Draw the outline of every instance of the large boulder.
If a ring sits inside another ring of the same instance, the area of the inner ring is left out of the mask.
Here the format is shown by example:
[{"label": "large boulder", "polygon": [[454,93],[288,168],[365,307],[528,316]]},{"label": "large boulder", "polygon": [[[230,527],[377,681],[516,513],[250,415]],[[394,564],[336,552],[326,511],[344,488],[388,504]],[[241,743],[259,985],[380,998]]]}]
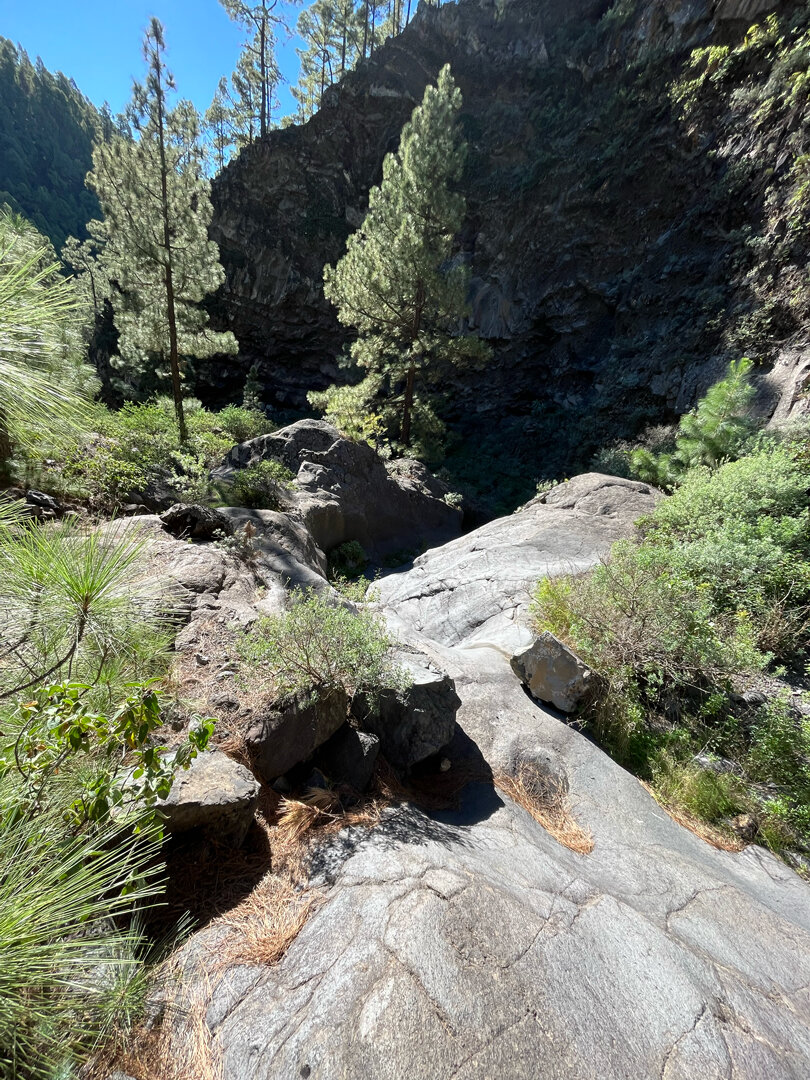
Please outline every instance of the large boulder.
[{"label": "large boulder", "polygon": [[528,688],[533,697],[543,702],[550,703],[563,712],[573,713],[589,693],[593,676],[591,669],[569,648],[550,633],[544,632],[527,647],[518,651],[511,659],[511,667],[517,676]]},{"label": "large boulder", "polygon": [[534,587],[541,577],[586,570],[608,552],[613,542],[632,533],[635,519],[653,509],[662,494],[649,485],[591,472],[558,486],[509,517],[501,518],[418,558],[409,573],[389,575],[378,584],[381,603],[395,614],[397,622],[414,627],[426,636],[450,645],[462,644],[495,645],[509,655],[532,641],[522,627]]},{"label": "large boulder", "polygon": [[368,552],[379,556],[394,550],[420,550],[429,545],[441,543],[460,533],[462,513],[443,501],[438,480],[426,478],[424,467],[414,464],[389,472],[381,458],[366,443],[350,441],[324,421],[302,420],[278,431],[241,444],[233,448],[213,475],[220,480],[229,480],[237,470],[271,458],[281,462],[296,475],[296,486],[288,495],[289,508],[302,519],[318,547],[327,553],[346,541],[357,540]]},{"label": "large boulder", "polygon": [[300,691],[284,699],[264,715],[255,719],[246,731],[245,744],[255,769],[265,781],[270,782],[307,759],[345,723],[348,712],[348,699],[343,689],[335,688],[315,695],[310,691]]},{"label": "large boulder", "polygon": [[443,671],[430,664],[422,655],[398,651],[397,659],[405,673],[408,685],[400,690],[385,689],[371,700],[362,695],[356,697],[351,708],[362,729],[377,736],[382,753],[393,767],[405,772],[451,743],[455,733],[455,716],[460,704],[452,679]]},{"label": "large boulder", "polygon": [[180,770],[176,775],[169,795],[155,804],[165,817],[165,830],[174,835],[201,828],[217,840],[230,846],[238,847],[244,839],[253,819],[259,795],[259,785],[250,771],[219,750],[200,753],[185,770]]}]

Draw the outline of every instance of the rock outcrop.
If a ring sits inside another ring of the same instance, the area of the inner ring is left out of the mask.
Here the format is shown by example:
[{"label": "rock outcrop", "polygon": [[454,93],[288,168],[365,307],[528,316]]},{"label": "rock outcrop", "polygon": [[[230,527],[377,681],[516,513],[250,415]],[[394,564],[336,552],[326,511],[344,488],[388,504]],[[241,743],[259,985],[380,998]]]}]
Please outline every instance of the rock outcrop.
[{"label": "rock outcrop", "polygon": [[655,488],[636,482],[594,473],[577,477],[540,496],[512,516],[498,519],[417,559],[409,572],[387,576],[379,584],[380,601],[403,622],[430,637],[450,645],[469,644],[494,645],[511,654],[531,642],[522,621],[529,607],[531,592],[541,577],[586,570],[609,551],[612,542],[631,533],[635,519],[653,509],[661,494]]},{"label": "rock outcrop", "polygon": [[415,765],[437,753],[452,741],[456,728],[456,714],[460,703],[452,681],[444,671],[426,662],[423,654],[403,651],[396,653],[396,658],[405,675],[407,686],[397,690],[384,689],[372,702],[361,696],[353,702],[353,711],[361,727],[378,738],[382,752],[391,765],[405,775]]},{"label": "rock outcrop", "polygon": [[[364,218],[369,188],[380,181],[383,155],[396,146],[403,124],[443,64],[449,62],[464,96],[462,122],[470,153],[463,186],[468,208],[458,252],[472,267],[471,326],[494,345],[494,361],[482,373],[446,381],[443,411],[473,445],[464,473],[483,458],[497,479],[510,470],[527,478],[563,475],[588,462],[595,450],[652,422],[667,420],[689,408],[731,359],[754,347],[767,364],[777,359],[793,373],[806,362],[806,310],[790,298],[808,257],[804,240],[783,244],[785,270],[774,276],[771,252],[791,229],[792,165],[806,148],[808,118],[766,86],[772,60],[739,64],[741,95],[704,118],[685,117],[669,92],[696,46],[739,44],[753,19],[800,9],[797,0],[644,0],[620,5],[588,0],[463,0],[438,7],[422,3],[410,26],[326,94],[323,108],[305,124],[276,131],[242,151],[214,182],[212,237],[218,243],[228,279],[213,313],[240,340],[240,363],[202,365],[201,393],[213,401],[239,396],[248,367],[257,362],[269,404],[302,409],[307,391],[345,377],[335,361],[347,336],[321,291],[323,266],[340,258],[348,236]],[[766,384],[760,407],[772,412],[782,387]],[[772,104],[766,120],[755,111],[766,98]],[[789,407],[804,408],[799,393]]]},{"label": "rock outcrop", "polygon": [[[521,626],[531,577],[570,568],[560,535],[582,568],[601,555],[612,538],[631,533],[633,517],[656,501],[654,491],[592,475],[560,488],[521,512],[428,554],[411,570],[382,583],[383,609],[403,640],[452,680],[459,702],[454,739],[446,753],[453,772],[472,777],[457,809],[428,813],[406,804],[388,811],[378,829],[345,831],[314,853],[311,870],[324,898],[283,958],[272,968],[244,960],[219,966],[216,981],[210,978],[211,957],[228,955],[228,938],[239,929],[221,921],[198,933],[176,954],[170,986],[180,988],[170,1032],[177,1053],[199,1038],[201,1014],[227,1080],[274,1080],[279,1077],[411,1080],[555,1077],[559,1080],[724,1077],[740,1080],[799,1080],[810,1063],[810,889],[774,856],[755,846],[736,854],[717,850],[674,822],[634,778],[579,733],[529,697],[511,669],[502,630]],[[575,854],[493,786],[493,774],[515,775],[527,764],[566,795],[570,812],[594,839],[590,854]],[[480,589],[470,594],[438,568],[463,558],[463,575],[489,584],[491,603],[501,614],[494,644]],[[454,594],[460,615],[455,622],[441,591]],[[421,605],[426,592],[435,608]]]},{"label": "rock outcrop", "polygon": [[417,462],[394,462],[388,470],[379,456],[365,443],[351,441],[324,421],[302,420],[278,431],[233,447],[214,476],[227,481],[235,471],[268,459],[278,460],[292,472],[297,481],[287,497],[288,509],[300,519],[316,545],[327,554],[346,541],[358,541],[369,554],[383,555],[393,550],[420,549],[457,536],[461,528],[461,512],[442,500],[447,490]]},{"label": "rock outcrop", "polygon": [[255,719],[245,734],[245,746],[257,772],[266,782],[271,782],[296,765],[308,759],[345,724],[348,713],[348,700],[344,691],[335,689],[315,695],[308,691],[302,691],[280,702],[268,713]]}]

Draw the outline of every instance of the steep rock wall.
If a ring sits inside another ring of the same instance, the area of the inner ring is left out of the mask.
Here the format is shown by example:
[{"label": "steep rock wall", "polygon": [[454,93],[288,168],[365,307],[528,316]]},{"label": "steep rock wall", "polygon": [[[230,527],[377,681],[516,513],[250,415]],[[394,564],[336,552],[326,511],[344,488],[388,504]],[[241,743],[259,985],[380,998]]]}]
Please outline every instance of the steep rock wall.
[{"label": "steep rock wall", "polygon": [[[228,283],[215,305],[215,317],[237,333],[241,361],[201,366],[204,393],[217,400],[237,395],[248,366],[258,360],[269,403],[284,408],[305,408],[305,392],[342,376],[335,361],[347,337],[321,294],[322,266],[340,257],[347,237],[362,220],[369,190],[425,86],[449,60],[464,95],[463,126],[471,148],[463,184],[469,208],[458,246],[472,266],[471,324],[493,344],[495,358],[487,371],[449,385],[445,415],[476,448],[474,460],[461,443],[447,461],[459,482],[480,477],[482,455],[493,460],[490,485],[506,503],[526,493],[519,479],[558,474],[586,461],[602,446],[688,409],[730,357],[748,352],[769,367],[801,333],[803,318],[779,304],[778,285],[754,287],[750,239],[780,228],[768,201],[801,149],[804,120],[778,109],[759,130],[743,109],[718,99],[715,112],[687,120],[670,92],[696,46],[739,44],[751,19],[773,12],[786,17],[804,5],[748,0],[624,0],[614,3],[512,0],[464,0],[438,9],[422,6],[407,30],[328,93],[322,110],[305,125],[278,131],[244,151],[215,182],[213,236],[220,246]],[[769,410],[795,368],[794,356],[762,400]],[[761,70],[738,75],[741,81],[766,77]],[[756,323],[764,304],[768,325]],[[800,266],[804,248],[790,256]]]}]

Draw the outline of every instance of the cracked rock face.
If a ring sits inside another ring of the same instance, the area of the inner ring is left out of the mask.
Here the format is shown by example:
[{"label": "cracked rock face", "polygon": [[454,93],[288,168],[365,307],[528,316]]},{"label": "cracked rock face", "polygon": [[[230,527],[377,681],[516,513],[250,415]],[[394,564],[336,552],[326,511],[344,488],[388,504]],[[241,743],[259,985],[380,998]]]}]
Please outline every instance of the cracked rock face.
[{"label": "cracked rock face", "polygon": [[[588,564],[612,538],[628,534],[641,507],[622,513],[614,483],[591,475],[512,516],[425,556],[411,571],[383,582],[383,603],[402,640],[451,677],[460,700],[456,738],[447,753],[454,770],[475,764],[480,780],[467,786],[458,810],[428,814],[408,805],[392,809],[377,830],[345,832],[317,852],[312,872],[326,897],[278,965],[211,966],[232,929],[220,924],[196,934],[175,958],[177,984],[190,1001],[204,1001],[206,1023],[218,1047],[224,1080],[271,1080],[302,1077],[350,1080],[647,1080],[799,1080],[810,1073],[810,893],[806,884],[774,857],[756,846],[734,854],[714,849],[670,819],[635,779],[523,691],[504,652],[475,631],[487,625],[483,595],[454,621],[452,605],[441,606],[440,567],[460,563],[471,580],[489,582],[491,603],[511,626],[521,627],[526,583],[540,566],[564,568],[567,556]],[[575,855],[491,784],[492,771],[514,772],[523,761],[533,763],[567,790],[571,812],[594,839],[590,855]],[[196,1035],[179,1011],[173,1033],[178,1050]],[[462,573],[444,591],[464,596]],[[620,498],[656,498],[635,486]]]},{"label": "cracked rock face", "polygon": [[442,496],[448,490],[434,478],[426,479],[424,467],[409,461],[393,462],[389,471],[379,456],[367,444],[347,439],[328,423],[316,420],[301,420],[285,428],[234,447],[214,474],[218,479],[229,479],[236,470],[270,459],[282,462],[296,477],[296,486],[288,493],[289,510],[298,517],[316,545],[327,553],[347,541],[358,541],[369,555],[442,543],[460,533],[462,513],[444,502]]},{"label": "cracked rock face", "polygon": [[429,637],[449,645],[493,645],[511,654],[532,641],[522,628],[533,588],[541,577],[584,571],[607,553],[614,541],[630,534],[635,519],[652,510],[662,495],[649,485],[591,472],[561,484],[509,517],[501,518],[417,558],[410,573],[390,575],[379,583],[381,602],[396,614],[398,620]]}]

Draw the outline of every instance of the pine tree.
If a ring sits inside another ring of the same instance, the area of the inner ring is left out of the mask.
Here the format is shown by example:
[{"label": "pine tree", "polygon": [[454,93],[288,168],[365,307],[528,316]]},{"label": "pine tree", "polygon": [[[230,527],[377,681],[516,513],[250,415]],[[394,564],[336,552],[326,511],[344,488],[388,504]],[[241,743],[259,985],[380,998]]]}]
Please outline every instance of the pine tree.
[{"label": "pine tree", "polygon": [[715,468],[724,462],[738,458],[755,426],[750,414],[751,404],[756,392],[751,382],[752,361],[746,357],[730,363],[725,377],[712,385],[694,409],[680,418],[673,453],[657,455],[646,449],[637,449],[631,454],[630,461],[633,474],[644,481],[668,488],[675,486],[689,469],[702,465]]},{"label": "pine tree", "polygon": [[307,48],[297,50],[301,61],[301,67],[298,85],[292,89],[292,93],[299,106],[299,116],[305,121],[321,106],[325,89],[333,84],[341,74],[340,67],[342,32],[337,4],[332,0],[317,0],[300,14],[297,24],[297,31]]},{"label": "pine tree", "polygon": [[243,106],[250,102],[251,109],[257,107],[258,135],[264,137],[270,127],[274,92],[280,81],[280,75],[275,55],[275,30],[278,25],[283,25],[283,18],[276,10],[279,0],[260,0],[252,3],[247,0],[219,0],[223,7],[231,18],[249,32],[250,36],[243,46],[239,64],[233,80],[237,94]]},{"label": "pine tree", "polygon": [[105,239],[104,225],[100,221],[92,220],[86,225],[90,238],[81,242],[74,237],[68,237],[61,253],[62,260],[73,273],[78,293],[87,311],[87,319],[94,323],[103,314],[104,301],[110,297],[110,281],[100,257]]},{"label": "pine tree", "polygon": [[28,221],[5,208],[0,208],[0,484],[10,480],[10,462],[15,448],[35,435],[64,433],[75,422],[83,420],[82,403],[93,396],[99,385],[84,361],[80,322],[80,302],[73,280],[64,277],[51,245]]},{"label": "pine tree", "polygon": [[374,399],[380,396],[397,410],[391,426],[405,448],[411,445],[414,418],[435,435],[436,423],[425,386],[440,379],[449,365],[482,362],[489,357],[489,348],[476,337],[459,332],[465,312],[470,270],[452,257],[454,241],[464,218],[465,199],[451,187],[460,179],[467,150],[456,123],[462,97],[447,66],[441,71],[437,87],[429,86],[402,133],[399,150],[384,159],[382,184],[370,192],[368,213],[361,228],[349,239],[346,253],[336,266],[324,268],[325,294],[337,308],[339,321],[359,331],[350,353],[355,363],[369,374],[354,395],[366,395],[369,412],[375,412]]},{"label": "pine tree", "polygon": [[105,244],[101,260],[118,290],[112,298],[121,355],[136,371],[157,360],[168,363],[181,440],[186,439],[180,359],[237,352],[237,342],[231,333],[213,333],[199,303],[225,280],[216,244],[208,239],[207,229],[212,215],[208,181],[204,178],[198,116],[191,103],[182,101],[173,109],[168,109],[166,93],[175,86],[164,60],[165,43],[161,23],[153,18],[143,41],[148,70],[145,84],[134,87],[130,118],[137,137],[131,142],[119,137],[96,148],[88,184],[96,191],[104,213]]},{"label": "pine tree", "polygon": [[227,79],[222,76],[212,102],[205,114],[204,121],[209,138],[216,170],[221,171],[229,158],[236,141],[234,129],[234,112],[229,95]]},{"label": "pine tree", "polygon": [[262,396],[263,388],[260,376],[260,364],[254,363],[250,368],[247,374],[243,390],[242,407],[254,411],[259,412],[263,410]]}]

